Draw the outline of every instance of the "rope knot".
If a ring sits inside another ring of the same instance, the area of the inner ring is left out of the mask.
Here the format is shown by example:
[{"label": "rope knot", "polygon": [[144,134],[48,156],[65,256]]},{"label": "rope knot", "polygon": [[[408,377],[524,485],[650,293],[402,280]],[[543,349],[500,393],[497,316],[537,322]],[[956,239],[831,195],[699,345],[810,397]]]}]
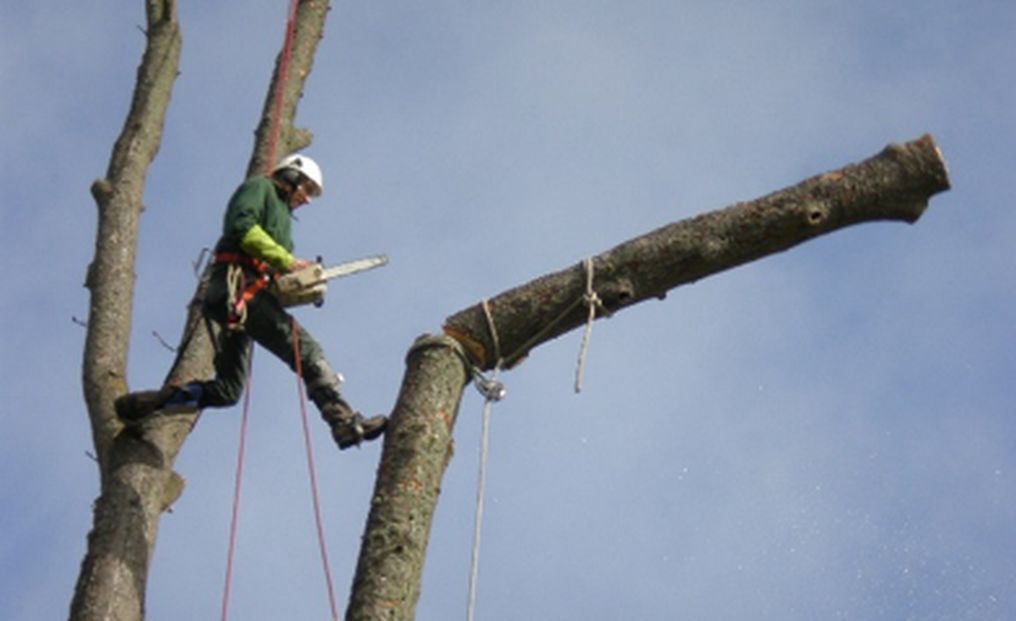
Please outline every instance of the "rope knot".
[{"label": "rope knot", "polygon": [[583,294],[583,302],[588,306],[593,306],[599,308],[603,308],[602,300],[595,291],[588,291]]},{"label": "rope knot", "polygon": [[576,393],[581,392],[584,364],[592,329],[592,325],[599,309],[606,316],[610,315],[602,300],[593,287],[594,273],[594,268],[592,259],[588,257],[583,260],[582,264],[586,277],[586,289],[583,295],[582,299],[588,308],[588,314],[585,328],[583,334],[576,370],[575,384],[574,389]]}]

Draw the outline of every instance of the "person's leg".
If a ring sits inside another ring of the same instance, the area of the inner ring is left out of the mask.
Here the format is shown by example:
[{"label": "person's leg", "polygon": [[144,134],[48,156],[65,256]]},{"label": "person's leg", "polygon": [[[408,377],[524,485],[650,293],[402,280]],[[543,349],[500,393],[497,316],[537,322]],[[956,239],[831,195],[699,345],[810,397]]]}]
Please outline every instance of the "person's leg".
[{"label": "person's leg", "polygon": [[214,265],[204,295],[202,309],[209,321],[208,325],[216,324],[210,337],[216,340],[215,379],[206,382],[193,381],[181,386],[167,384],[160,389],[129,393],[118,398],[114,404],[118,416],[126,422],[135,422],[159,411],[167,413],[180,412],[193,412],[206,406],[223,407],[234,404],[242,394],[246,378],[246,370],[251,344],[250,338],[243,331],[228,331],[220,327],[226,322],[228,293],[226,281],[227,265]]},{"label": "person's leg", "polygon": [[222,330],[218,333],[216,354],[214,360],[215,378],[205,382],[193,382],[188,384],[199,408],[210,407],[218,408],[231,406],[237,403],[242,395],[246,383],[248,367],[252,345],[250,336],[242,330]]},{"label": "person's leg", "polygon": [[219,335],[214,365],[216,372],[215,378],[209,381],[193,381],[180,386],[167,384],[160,389],[129,393],[118,398],[114,403],[118,416],[126,422],[136,422],[160,411],[164,413],[192,413],[207,407],[219,408],[234,405],[239,399],[244,389],[251,344],[251,340],[245,333],[237,331],[228,332],[224,331]]},{"label": "person's leg", "polygon": [[294,356],[294,325],[299,343],[300,368],[309,398],[315,403],[326,423],[331,427],[334,438],[341,449],[381,436],[388,420],[382,416],[365,418],[351,408],[341,395],[339,378],[327,361],[320,345],[307,330],[296,322],[292,318],[270,294],[264,292],[257,295],[248,305],[247,311],[246,330],[251,337],[296,371],[296,360]]}]

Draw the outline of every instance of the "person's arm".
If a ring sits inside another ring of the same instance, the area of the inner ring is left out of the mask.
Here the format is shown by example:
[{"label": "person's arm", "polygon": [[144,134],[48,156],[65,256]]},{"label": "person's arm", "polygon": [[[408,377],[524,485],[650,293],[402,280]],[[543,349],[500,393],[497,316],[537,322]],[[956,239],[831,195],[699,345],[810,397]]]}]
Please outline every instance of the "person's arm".
[{"label": "person's arm", "polygon": [[269,199],[268,193],[274,191],[274,187],[270,181],[262,177],[250,179],[238,188],[230,200],[224,222],[224,235],[234,241],[244,253],[252,257],[267,262],[274,270],[287,271],[293,267],[294,258],[290,252],[269,235],[260,223],[266,203]]},{"label": "person's arm", "polygon": [[266,262],[273,268],[279,271],[287,271],[294,267],[296,260],[286,249],[279,244],[258,224],[253,224],[241,238],[240,246],[243,251],[250,256]]}]

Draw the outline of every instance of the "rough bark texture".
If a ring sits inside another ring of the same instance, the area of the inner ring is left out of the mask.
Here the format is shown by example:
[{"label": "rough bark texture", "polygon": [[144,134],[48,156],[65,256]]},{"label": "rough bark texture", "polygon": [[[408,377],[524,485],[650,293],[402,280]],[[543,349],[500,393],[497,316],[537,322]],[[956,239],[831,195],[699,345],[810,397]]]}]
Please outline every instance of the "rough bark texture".
[{"label": "rough bark texture", "polygon": [[[311,70],[317,46],[323,35],[324,23],[331,5],[327,0],[301,0],[297,8],[296,23],[285,84],[282,91],[278,142],[275,146],[274,154],[276,161],[286,154],[306,148],[313,141],[309,130],[295,128],[293,124],[298,103],[303,94],[303,85]],[[281,67],[281,54],[277,59],[269,90],[255,135],[255,145],[247,172],[248,176],[266,171],[275,164],[270,155],[272,120],[276,106],[275,93]]]},{"label": "rough bark texture", "polygon": [[[789,248],[816,237],[858,223],[883,220],[917,221],[931,196],[949,188],[946,166],[931,135],[901,145],[891,144],[880,153],[862,162],[814,177],[761,198],[671,224],[620,245],[593,258],[594,288],[609,313],[647,299],[663,297],[672,288]],[[518,361],[533,346],[575,328],[586,320],[588,308],[575,302],[582,300],[586,285],[585,270],[581,264],[538,279],[492,298],[489,305],[506,367]],[[488,323],[480,304],[447,318],[444,330],[464,343],[477,365],[488,370],[496,363]]]},{"label": "rough bark texture", "polygon": [[139,69],[131,107],[120,135],[114,146],[105,178],[94,181],[91,191],[98,208],[98,223],[94,258],[88,269],[85,285],[91,292],[89,317],[83,360],[83,389],[90,416],[100,467],[105,465],[113,436],[118,429],[110,395],[121,394],[124,388],[127,347],[130,333],[138,221],[142,210],[142,196],[148,168],[159,148],[165,112],[178,68],[181,41],[172,0],[164,2],[151,1],[146,4],[148,21],[146,49]]},{"label": "rough bark texture", "polygon": [[410,619],[420,591],[419,571],[423,565],[433,509],[436,504],[442,477],[452,453],[452,432],[467,375],[462,361],[441,337],[421,337],[407,355],[407,372],[396,406],[398,425],[389,428],[384,439],[384,459],[379,467],[375,491],[372,500],[368,533],[362,544],[358,568],[346,618],[350,620]]},{"label": "rough bark texture", "polygon": [[[135,621],[143,618],[146,580],[161,513],[182,493],[183,481],[171,467],[196,418],[192,416],[166,417],[125,432],[114,414],[113,399],[127,391],[126,354],[130,331],[137,227],[146,172],[158,149],[166,109],[178,68],[181,39],[173,0],[147,0],[147,45],[138,74],[133,100],[122,134],[114,147],[106,177],[95,182],[91,190],[100,210],[95,257],[89,268],[86,284],[92,293],[83,364],[83,385],[99,463],[101,487],[94,509],[93,524],[70,610],[73,621]],[[309,133],[293,130],[292,121],[328,9],[327,0],[301,0],[298,10],[292,54],[284,92],[277,153],[286,153],[309,143]],[[168,382],[207,377],[212,371],[213,349],[194,302],[185,321],[184,335]],[[258,131],[249,170],[258,173],[266,167],[259,154],[268,153],[268,131]],[[273,111],[274,77],[264,109]]]},{"label": "rough bark texture", "polygon": [[[451,429],[468,373],[463,361],[487,370],[495,366],[499,353],[505,367],[517,362],[534,347],[581,325],[588,318],[588,308],[582,303],[586,288],[586,268],[580,264],[499,294],[489,300],[490,321],[481,303],[447,318],[444,337],[431,337],[410,351],[400,399],[390,422],[346,618],[412,620],[419,591],[425,550],[442,477],[451,453]],[[664,297],[669,289],[789,248],[810,239],[856,223],[881,220],[917,221],[931,196],[950,187],[944,161],[931,136],[900,145],[891,145],[871,159],[809,179],[783,191],[669,225],[624,243],[592,259],[593,288],[610,313],[647,299]],[[498,335],[499,349],[493,344],[491,322]]]},{"label": "rough bark texture", "polygon": [[163,489],[170,476],[142,446],[132,443],[118,451],[114,438],[120,427],[112,407],[113,399],[126,390],[126,349],[130,333],[138,220],[142,209],[141,199],[148,167],[158,151],[165,113],[178,66],[181,42],[173,0],[147,1],[147,44],[138,73],[132,104],[122,132],[114,146],[106,177],[93,183],[92,192],[98,206],[98,224],[95,255],[85,283],[92,293],[83,359],[83,386],[100,470],[101,494],[94,507],[94,522],[71,607],[72,620],[125,620],[141,618],[148,559],[155,539],[155,523],[142,517],[163,501],[161,491],[147,497],[138,490]]}]

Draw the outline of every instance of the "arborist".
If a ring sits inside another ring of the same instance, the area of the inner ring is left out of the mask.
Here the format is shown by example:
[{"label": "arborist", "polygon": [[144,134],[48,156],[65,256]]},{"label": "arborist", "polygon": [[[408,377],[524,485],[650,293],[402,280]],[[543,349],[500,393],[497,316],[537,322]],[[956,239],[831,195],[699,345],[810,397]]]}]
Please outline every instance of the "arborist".
[{"label": "arborist", "polygon": [[268,287],[273,275],[299,270],[312,265],[311,261],[294,257],[291,235],[292,212],[319,196],[323,189],[321,169],[313,159],[301,154],[293,154],[283,159],[268,176],[259,175],[246,180],[231,196],[224,219],[223,233],[217,244],[203,303],[203,313],[218,325],[214,363],[215,378],[209,381],[193,381],[181,386],[166,385],[162,389],[125,394],[115,401],[116,413],[126,422],[136,422],[157,412],[194,412],[207,407],[227,407],[235,404],[241,396],[247,379],[247,365],[253,341],[259,343],[296,371],[293,329],[297,330],[301,370],[308,396],[318,408],[341,450],[378,437],[384,432],[388,420],[383,416],[365,417],[353,410],[340,394],[340,378],[331,368],[319,343],[301,326],[297,324]]}]

